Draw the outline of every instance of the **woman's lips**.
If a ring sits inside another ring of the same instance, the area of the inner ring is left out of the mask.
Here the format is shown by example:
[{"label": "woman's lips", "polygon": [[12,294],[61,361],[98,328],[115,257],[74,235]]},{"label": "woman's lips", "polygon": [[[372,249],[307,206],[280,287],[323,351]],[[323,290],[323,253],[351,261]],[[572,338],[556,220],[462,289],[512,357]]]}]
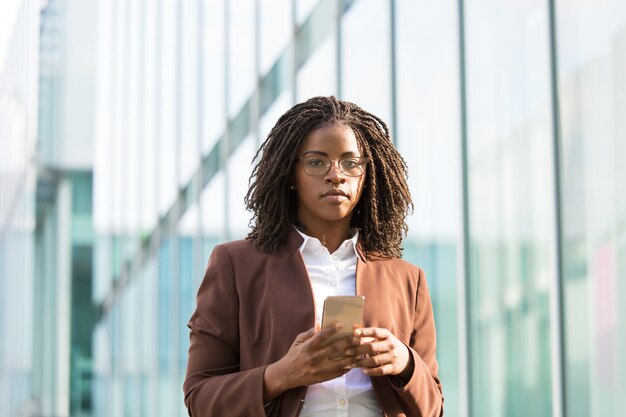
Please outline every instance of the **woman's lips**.
[{"label": "woman's lips", "polygon": [[327,201],[335,203],[339,203],[344,201],[348,199],[347,196],[340,194],[327,194],[322,197],[322,198]]},{"label": "woman's lips", "polygon": [[347,195],[343,190],[339,189],[331,189],[322,194],[322,198],[330,202],[339,203],[344,201],[348,199]]}]

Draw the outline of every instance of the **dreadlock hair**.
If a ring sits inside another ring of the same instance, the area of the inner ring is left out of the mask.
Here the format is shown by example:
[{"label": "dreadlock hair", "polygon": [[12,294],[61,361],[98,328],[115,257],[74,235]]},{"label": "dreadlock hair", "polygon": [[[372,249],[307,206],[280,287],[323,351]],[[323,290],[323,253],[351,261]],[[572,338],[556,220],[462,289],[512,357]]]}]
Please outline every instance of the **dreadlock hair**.
[{"label": "dreadlock hair", "polygon": [[352,103],[331,97],[315,97],[294,106],[281,116],[255,155],[253,161],[257,161],[249,180],[250,187],[245,198],[246,207],[254,213],[249,225],[252,229],[247,238],[254,240],[254,245],[260,250],[267,253],[275,252],[293,226],[299,224],[296,217],[297,207],[297,193],[290,189],[299,146],[306,137],[315,129],[330,125],[348,125],[353,131],[362,153],[369,161],[366,167],[365,182],[361,196],[353,211],[351,226],[359,229],[362,249],[367,258],[376,257],[390,258],[402,255],[401,241],[409,229],[404,218],[414,208],[407,182],[407,167],[404,160],[392,143],[388,127],[381,119]]}]

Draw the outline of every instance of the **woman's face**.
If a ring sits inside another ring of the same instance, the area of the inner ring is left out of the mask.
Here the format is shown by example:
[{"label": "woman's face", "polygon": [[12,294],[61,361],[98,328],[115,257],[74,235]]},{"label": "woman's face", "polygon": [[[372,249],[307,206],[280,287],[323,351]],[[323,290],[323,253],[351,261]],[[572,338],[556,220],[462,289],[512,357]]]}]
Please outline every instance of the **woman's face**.
[{"label": "woman's face", "polygon": [[[350,127],[345,125],[328,125],[312,131],[303,141],[298,150],[297,157],[316,157],[327,158],[333,161],[329,171],[325,175],[315,176],[306,173],[302,159],[296,163],[294,170],[294,184],[297,195],[297,219],[310,230],[339,226],[348,228],[353,210],[359,200],[365,181],[365,174],[358,176],[347,176],[339,167],[339,160],[346,158],[362,157],[355,134]],[[311,161],[315,164],[320,161]]]}]

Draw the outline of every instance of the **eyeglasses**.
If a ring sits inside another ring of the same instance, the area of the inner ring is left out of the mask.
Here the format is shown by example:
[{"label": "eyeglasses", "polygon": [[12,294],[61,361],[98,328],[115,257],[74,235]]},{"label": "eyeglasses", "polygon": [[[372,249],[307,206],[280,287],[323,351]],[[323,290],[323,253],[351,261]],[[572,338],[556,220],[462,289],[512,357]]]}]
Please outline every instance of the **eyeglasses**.
[{"label": "eyeglasses", "polygon": [[303,166],[305,173],[312,176],[322,176],[328,173],[333,163],[336,161],[341,172],[347,176],[356,177],[363,175],[365,172],[365,168],[368,162],[367,158],[363,157],[348,157],[335,161],[322,156],[304,156],[297,159],[303,164]]}]

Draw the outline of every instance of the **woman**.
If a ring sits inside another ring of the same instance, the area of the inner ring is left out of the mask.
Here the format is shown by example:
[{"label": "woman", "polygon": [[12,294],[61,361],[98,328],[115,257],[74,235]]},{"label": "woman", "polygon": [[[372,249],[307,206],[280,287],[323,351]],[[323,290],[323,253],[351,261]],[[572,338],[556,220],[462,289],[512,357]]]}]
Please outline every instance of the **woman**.
[{"label": "woman", "polygon": [[[197,296],[197,307],[190,321],[191,336],[187,374],[184,385],[185,402],[191,416],[432,416],[443,416],[443,400],[436,358],[436,339],[432,308],[423,270],[401,260],[401,240],[407,229],[405,218],[412,203],[406,180],[406,164],[392,144],[386,123],[356,105],[330,97],[315,97],[288,110],[278,121],[259,150],[245,203],[254,214],[252,230],[246,239],[215,246]],[[353,335],[325,346],[324,341],[341,328],[337,325],[319,329],[323,301],[327,295],[365,295],[364,327],[353,330]]]}]

